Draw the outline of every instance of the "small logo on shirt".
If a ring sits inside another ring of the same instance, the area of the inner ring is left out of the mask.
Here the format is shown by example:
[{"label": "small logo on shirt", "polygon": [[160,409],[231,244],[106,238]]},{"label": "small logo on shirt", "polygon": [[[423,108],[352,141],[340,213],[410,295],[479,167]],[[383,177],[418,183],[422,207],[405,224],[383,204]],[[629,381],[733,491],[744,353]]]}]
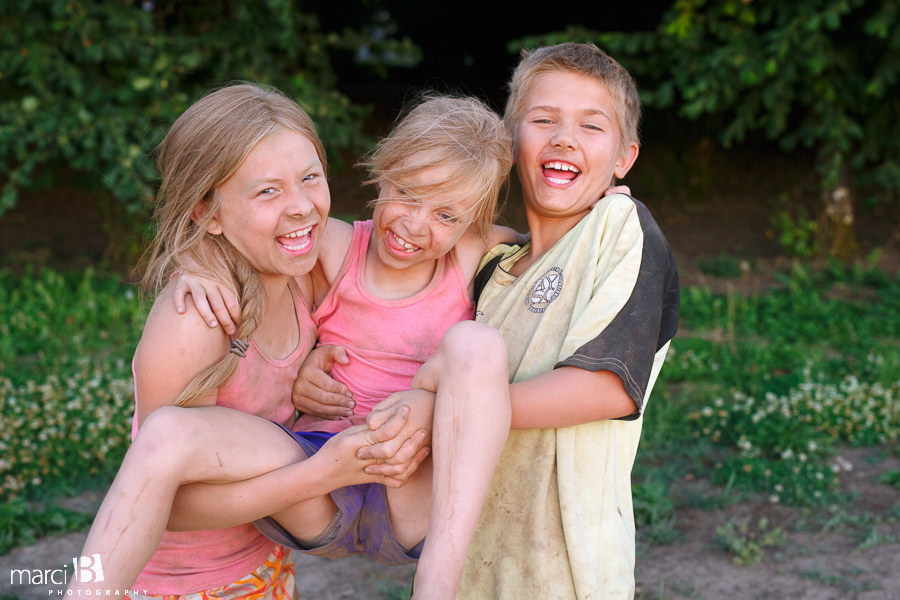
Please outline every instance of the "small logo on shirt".
[{"label": "small logo on shirt", "polygon": [[529,291],[526,300],[527,309],[535,313],[543,313],[549,304],[553,302],[559,295],[563,286],[563,273],[561,268],[557,267],[552,267],[536,281]]}]

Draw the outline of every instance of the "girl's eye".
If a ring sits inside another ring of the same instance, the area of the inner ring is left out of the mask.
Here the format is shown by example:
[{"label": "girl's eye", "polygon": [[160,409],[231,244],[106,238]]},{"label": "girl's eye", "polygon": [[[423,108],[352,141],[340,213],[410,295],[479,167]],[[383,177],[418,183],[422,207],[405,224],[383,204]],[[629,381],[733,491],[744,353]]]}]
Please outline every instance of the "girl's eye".
[{"label": "girl's eye", "polygon": [[438,218],[443,222],[454,223],[458,221],[458,217],[454,215],[447,213],[438,213]]},{"label": "girl's eye", "polygon": [[275,188],[266,188],[260,191],[258,195],[266,195],[275,193]]},{"label": "girl's eye", "polygon": [[315,177],[316,179],[316,174],[309,174],[304,177],[302,181],[305,182],[312,181]]},{"label": "girl's eye", "polygon": [[587,124],[583,127],[594,130],[600,131],[604,130],[600,126],[593,124]]}]

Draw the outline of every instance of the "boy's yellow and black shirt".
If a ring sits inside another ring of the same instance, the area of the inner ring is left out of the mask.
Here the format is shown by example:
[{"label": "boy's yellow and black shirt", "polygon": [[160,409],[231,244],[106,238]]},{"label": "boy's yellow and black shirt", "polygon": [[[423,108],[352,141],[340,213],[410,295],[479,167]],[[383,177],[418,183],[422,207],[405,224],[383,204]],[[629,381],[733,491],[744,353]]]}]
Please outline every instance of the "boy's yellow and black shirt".
[{"label": "boy's yellow and black shirt", "polygon": [[[562,366],[616,372],[636,407],[634,414],[624,419],[598,422],[562,429],[512,431],[497,470],[470,550],[460,599],[570,598],[589,599],[632,598],[634,591],[634,528],[630,484],[631,471],[640,436],[643,410],[678,323],[679,284],[674,261],[668,244],[644,205],[625,195],[608,196],[520,277],[511,276],[508,270],[530,250],[526,246],[497,246],[486,255],[475,284],[479,291],[476,320],[497,327],[507,342],[511,383],[525,380]],[[565,403],[566,398],[546,398],[549,403]]]}]

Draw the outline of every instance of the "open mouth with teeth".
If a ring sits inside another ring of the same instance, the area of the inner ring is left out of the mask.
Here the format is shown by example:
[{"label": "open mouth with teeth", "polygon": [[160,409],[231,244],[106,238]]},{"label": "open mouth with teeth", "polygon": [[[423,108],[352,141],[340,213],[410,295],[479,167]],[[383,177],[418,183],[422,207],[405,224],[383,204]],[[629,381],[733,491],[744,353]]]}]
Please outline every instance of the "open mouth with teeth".
[{"label": "open mouth with teeth", "polygon": [[301,253],[307,250],[311,247],[313,237],[312,233],[313,227],[311,226],[277,237],[276,240],[282,247],[290,252]]},{"label": "open mouth with teeth", "polygon": [[392,230],[387,230],[387,234],[386,237],[389,247],[396,252],[402,254],[411,254],[421,249],[421,248],[410,243],[397,235]]},{"label": "open mouth with teeth", "polygon": [[557,162],[547,162],[542,165],[542,172],[545,178],[552,183],[559,185],[565,185],[571,183],[577,179],[581,172],[578,168],[568,163],[555,161]]}]

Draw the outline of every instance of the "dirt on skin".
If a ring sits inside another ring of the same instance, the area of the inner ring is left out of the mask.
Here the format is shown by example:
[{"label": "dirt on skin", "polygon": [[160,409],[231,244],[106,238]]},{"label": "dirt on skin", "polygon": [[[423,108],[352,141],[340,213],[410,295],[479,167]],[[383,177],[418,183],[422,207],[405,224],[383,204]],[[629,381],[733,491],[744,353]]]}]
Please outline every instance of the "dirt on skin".
[{"label": "dirt on skin", "polygon": [[[637,600],[691,599],[776,600],[900,600],[900,490],[878,482],[880,474],[900,468],[900,460],[875,449],[844,449],[840,456],[854,468],[841,474],[842,490],[852,493],[855,499],[837,507],[809,509],[786,507],[755,497],[723,508],[709,510],[695,507],[725,492],[703,481],[685,481],[673,486],[673,496],[678,499],[674,527],[678,532],[675,543],[664,545],[639,544],[636,568]],[[412,581],[413,567],[386,567],[368,558],[324,559],[295,554],[298,599],[305,600],[384,600],[402,597],[399,590]],[[0,558],[0,594],[33,600],[55,597],[64,586],[10,584],[11,569],[59,569],[79,555],[87,533],[82,532],[41,540],[35,545],[17,548]],[[767,532],[779,527],[786,535],[786,540],[764,549],[766,555],[756,564],[740,566],[715,531],[727,523],[747,522],[752,533],[763,516],[769,521]],[[102,494],[93,492],[59,503],[70,509],[95,512]]]}]

